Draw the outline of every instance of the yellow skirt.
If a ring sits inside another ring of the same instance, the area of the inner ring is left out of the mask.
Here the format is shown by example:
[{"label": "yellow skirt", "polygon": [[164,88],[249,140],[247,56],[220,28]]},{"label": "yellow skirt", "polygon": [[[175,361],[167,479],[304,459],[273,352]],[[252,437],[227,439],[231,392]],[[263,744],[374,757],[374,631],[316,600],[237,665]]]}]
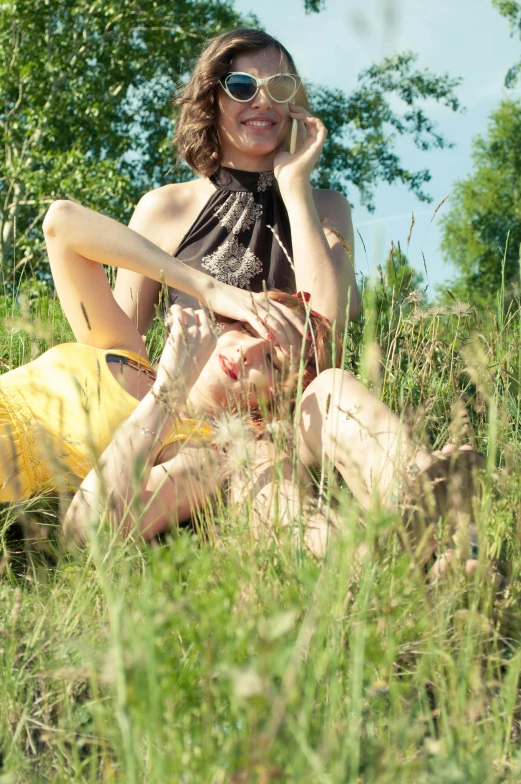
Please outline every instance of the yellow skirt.
[{"label": "yellow skirt", "polygon": [[14,503],[30,497],[36,492],[34,480],[30,469],[25,458],[23,444],[4,399],[0,395],[0,503]]},{"label": "yellow skirt", "polygon": [[[57,438],[47,431],[42,423],[33,416],[23,394],[13,387],[7,390],[0,389],[0,503],[19,503],[45,491],[60,489],[69,491],[78,486],[78,477],[70,464],[70,455]],[[87,465],[79,477],[81,482],[91,465]]]}]

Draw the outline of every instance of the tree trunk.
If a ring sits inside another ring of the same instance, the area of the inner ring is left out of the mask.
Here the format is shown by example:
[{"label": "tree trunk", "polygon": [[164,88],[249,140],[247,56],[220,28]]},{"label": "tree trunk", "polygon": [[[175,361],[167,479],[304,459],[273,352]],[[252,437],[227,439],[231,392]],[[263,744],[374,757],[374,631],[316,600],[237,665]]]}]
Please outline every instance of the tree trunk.
[{"label": "tree trunk", "polygon": [[2,272],[3,274],[14,242],[16,221],[20,210],[20,203],[23,197],[25,190],[24,185],[20,182],[15,182],[12,188],[12,197],[7,210],[3,217],[1,228],[1,262]]}]

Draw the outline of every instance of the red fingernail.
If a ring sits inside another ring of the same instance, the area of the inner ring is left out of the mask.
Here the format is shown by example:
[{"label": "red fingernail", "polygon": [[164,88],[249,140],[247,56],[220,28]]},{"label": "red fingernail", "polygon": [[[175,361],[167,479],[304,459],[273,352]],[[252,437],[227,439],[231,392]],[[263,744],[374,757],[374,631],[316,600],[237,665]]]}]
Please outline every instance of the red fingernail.
[{"label": "red fingernail", "polygon": [[309,332],[307,332],[306,335],[306,340],[311,340],[312,338],[312,334]]},{"label": "red fingernail", "polygon": [[266,335],[266,339],[270,341],[273,340],[273,335],[272,337],[271,333],[267,333]]}]

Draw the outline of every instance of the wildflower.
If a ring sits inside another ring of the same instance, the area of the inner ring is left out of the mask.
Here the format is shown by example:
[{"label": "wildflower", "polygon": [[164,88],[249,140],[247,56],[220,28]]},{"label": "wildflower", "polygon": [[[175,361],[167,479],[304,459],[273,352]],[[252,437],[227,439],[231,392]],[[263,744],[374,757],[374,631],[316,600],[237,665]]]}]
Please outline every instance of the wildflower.
[{"label": "wildflower", "polygon": [[247,438],[243,437],[229,445],[226,451],[226,456],[229,472],[233,475],[237,472],[246,469],[251,470],[255,464],[255,461],[257,449],[255,440],[251,437]]},{"label": "wildflower", "polygon": [[215,434],[214,439],[214,443],[220,450],[224,450],[235,443],[244,440],[247,436],[251,436],[251,432],[241,417],[236,414],[222,413],[219,419],[215,422],[213,427]]},{"label": "wildflower", "polygon": [[427,314],[430,317],[435,317],[433,318],[439,317],[443,315],[446,315],[448,311],[446,307],[442,305],[434,305],[428,309]]},{"label": "wildflower", "polygon": [[413,305],[418,305],[425,300],[425,292],[420,289],[415,289],[410,292],[404,301]]},{"label": "wildflower", "polygon": [[280,444],[286,444],[290,442],[293,434],[293,429],[292,422],[286,419],[272,419],[265,424],[264,432],[270,436],[275,443]]},{"label": "wildflower", "polygon": [[471,314],[471,307],[470,303],[468,303],[458,300],[452,307],[451,314],[460,317],[465,317]]},{"label": "wildflower", "polygon": [[407,320],[411,324],[418,323],[425,320],[431,316],[429,310],[424,309],[417,307],[409,316]]}]

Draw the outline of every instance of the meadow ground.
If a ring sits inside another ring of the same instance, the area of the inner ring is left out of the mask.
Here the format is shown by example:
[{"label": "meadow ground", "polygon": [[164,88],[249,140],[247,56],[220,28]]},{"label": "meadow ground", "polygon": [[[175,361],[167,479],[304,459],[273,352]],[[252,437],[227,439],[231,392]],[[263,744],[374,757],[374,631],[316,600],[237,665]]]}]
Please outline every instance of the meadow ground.
[{"label": "meadow ground", "polygon": [[[191,531],[173,532],[158,546],[123,544],[103,529],[82,553],[71,554],[49,543],[45,551],[28,552],[21,541],[20,530],[58,529],[60,509],[47,499],[36,499],[22,508],[1,510],[0,529],[4,552],[0,582],[0,782],[181,782],[191,784],[294,782],[312,784],[432,782],[476,784],[521,781],[520,597],[521,313],[519,301],[499,298],[497,311],[481,314],[459,302],[447,307],[427,307],[412,298],[400,307],[367,295],[364,320],[351,327],[345,338],[345,365],[374,388],[393,409],[404,413],[419,435],[437,448],[448,441],[472,443],[489,456],[480,518],[479,570],[469,579],[458,566],[450,580],[431,584],[399,546],[396,535],[377,545],[381,533],[397,525],[396,515],[362,512],[332,473],[323,486],[326,501],[340,511],[344,524],[324,563],[317,563],[283,529],[254,543],[248,506],[231,510],[222,502],[207,513],[210,529],[203,539]],[[70,336],[58,305],[44,293],[14,307],[12,298],[3,298],[0,361],[4,371]],[[367,543],[369,556],[355,569],[355,554],[361,543]],[[496,570],[508,578],[508,589],[496,594]],[[153,355],[159,351],[159,334],[153,333]]]}]

